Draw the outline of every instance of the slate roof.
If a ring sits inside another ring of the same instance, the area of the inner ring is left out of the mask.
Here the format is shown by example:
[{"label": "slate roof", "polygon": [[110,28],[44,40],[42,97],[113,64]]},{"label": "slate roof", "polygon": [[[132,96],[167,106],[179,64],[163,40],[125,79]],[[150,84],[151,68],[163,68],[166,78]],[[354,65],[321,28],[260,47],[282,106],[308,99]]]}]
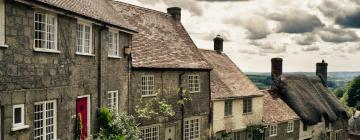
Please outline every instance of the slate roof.
[{"label": "slate roof", "polygon": [[213,69],[211,72],[211,96],[212,100],[217,99],[236,98],[240,98],[248,96],[260,96],[264,95],[260,91],[248,78],[236,65],[226,54],[222,53],[221,54],[213,50],[209,50],[199,49],[204,57]]},{"label": "slate roof", "polygon": [[284,102],[276,91],[268,90],[265,90],[261,91],[265,94],[264,96],[263,111],[264,109],[263,122],[268,124],[271,123],[277,123],[292,120],[300,119],[300,117]]},{"label": "slate roof", "polygon": [[348,124],[349,122],[348,130],[349,128],[349,134],[356,135],[360,135],[360,111],[356,111],[352,117],[350,118]]},{"label": "slate roof", "polygon": [[134,31],[135,28],[126,22],[121,15],[117,14],[110,2],[107,0],[27,0],[33,2],[35,1],[44,4],[48,5],[68,11],[70,11],[80,15],[83,16],[103,22],[112,25],[125,29],[132,31]]},{"label": "slate roof", "polygon": [[321,118],[324,117],[326,121],[334,122],[339,119],[347,119],[348,117],[345,110],[341,105],[336,97],[330,92],[328,88],[324,86],[320,78],[318,77],[307,77],[304,75],[282,75],[280,82],[275,82],[278,89],[277,90],[281,96],[284,101],[300,116],[303,122],[309,125],[313,125],[319,122],[321,122]]},{"label": "slate roof", "polygon": [[138,33],[133,36],[132,49],[132,68],[155,68],[178,69],[211,69],[202,56],[187,32],[180,22],[173,19],[169,14],[145,8],[129,4],[116,1],[112,1],[113,4],[117,12],[125,18],[131,25],[135,26]]}]

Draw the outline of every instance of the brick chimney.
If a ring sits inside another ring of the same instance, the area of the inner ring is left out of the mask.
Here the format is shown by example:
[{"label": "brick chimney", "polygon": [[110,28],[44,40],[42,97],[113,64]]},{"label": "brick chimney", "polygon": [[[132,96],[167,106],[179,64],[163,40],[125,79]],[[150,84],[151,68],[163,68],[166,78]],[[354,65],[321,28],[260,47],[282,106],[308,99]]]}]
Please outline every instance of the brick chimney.
[{"label": "brick chimney", "polygon": [[177,7],[171,7],[167,9],[167,13],[171,15],[176,21],[181,21],[181,8]]},{"label": "brick chimney", "polygon": [[275,80],[280,79],[283,72],[282,63],[283,63],[283,59],[281,58],[272,58],[271,61],[272,65],[271,74],[272,80]]},{"label": "brick chimney", "polygon": [[223,37],[222,39],[220,35],[218,35],[213,39],[214,43],[214,50],[218,52],[218,53],[222,53],[223,51],[223,40],[224,42]]},{"label": "brick chimney", "polygon": [[321,63],[316,63],[316,75],[318,76],[323,80],[324,84],[324,85],[328,85],[326,84],[327,80],[327,71],[328,63],[326,63],[323,59]]}]

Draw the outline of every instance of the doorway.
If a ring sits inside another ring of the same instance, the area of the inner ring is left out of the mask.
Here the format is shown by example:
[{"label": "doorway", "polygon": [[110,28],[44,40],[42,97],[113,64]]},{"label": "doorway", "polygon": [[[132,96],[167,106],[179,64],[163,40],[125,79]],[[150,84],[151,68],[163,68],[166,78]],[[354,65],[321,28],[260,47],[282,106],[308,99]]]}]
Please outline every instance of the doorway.
[{"label": "doorway", "polygon": [[88,96],[80,96],[77,98],[76,105],[76,113],[77,115],[81,115],[82,128],[81,132],[82,130],[81,140],[84,140],[88,138],[89,137],[90,129],[90,103],[89,98],[91,96],[86,95]]}]

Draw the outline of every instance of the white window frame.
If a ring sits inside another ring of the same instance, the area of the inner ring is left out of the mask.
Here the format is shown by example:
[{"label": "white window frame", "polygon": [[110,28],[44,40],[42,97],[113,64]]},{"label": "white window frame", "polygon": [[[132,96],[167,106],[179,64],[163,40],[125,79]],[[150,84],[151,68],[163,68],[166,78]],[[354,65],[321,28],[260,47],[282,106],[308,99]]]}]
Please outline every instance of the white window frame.
[{"label": "white window frame", "polygon": [[197,93],[201,91],[200,88],[201,90],[200,81],[200,75],[196,74],[192,74],[194,75],[188,75],[188,79],[189,93]]},{"label": "white window frame", "polygon": [[[12,126],[11,130],[14,131],[15,131],[27,128],[30,126],[26,125],[25,124],[25,105],[23,104],[16,104],[18,105],[13,105],[13,115]],[[21,109],[21,115],[20,113],[21,117],[20,115],[21,120],[20,123],[15,123],[15,109],[16,109],[19,108]]]},{"label": "white window frame", "polygon": [[[187,140],[200,140],[201,130],[201,119],[198,117],[191,117],[193,118],[188,118],[184,120],[184,139]],[[188,123],[192,121],[197,121],[197,125],[193,123],[196,123],[196,122],[190,123]],[[198,130],[197,134],[196,135],[196,126]],[[194,126],[194,128],[189,128],[192,126]],[[191,132],[191,130],[195,131],[195,132]],[[194,135],[196,136],[193,136]]]},{"label": "white window frame", "polygon": [[288,121],[287,126],[287,132],[290,133],[294,131],[294,121]]},{"label": "white window frame", "polygon": [[[52,139],[57,139],[57,104],[56,100],[48,100],[50,101],[35,102],[34,105],[34,124],[37,122],[43,122],[42,127],[38,128],[34,128],[37,127],[34,125],[33,131],[34,135],[34,139],[36,140],[36,138],[42,139],[46,139],[46,136],[49,134],[46,132],[48,124],[47,126],[46,123],[47,123],[47,119],[52,119],[53,121],[53,134],[54,138]],[[43,129],[42,136],[35,136],[35,129]],[[48,117],[47,116],[47,111],[53,111],[53,115],[52,118]],[[36,113],[42,114],[42,119],[36,120]],[[53,104],[53,108],[49,110],[47,110],[46,105],[48,104]],[[36,112],[36,106],[37,106],[40,105],[42,106],[42,110],[41,110],[38,112]]]},{"label": "white window frame", "polygon": [[[113,58],[121,58],[120,49],[120,35],[119,30],[111,28],[109,29],[108,38],[108,57]],[[114,40],[114,35],[116,34],[117,36],[117,40]],[[110,38],[110,34],[112,34],[112,38]],[[112,46],[112,48],[109,47]],[[117,54],[115,53],[116,51],[117,53]]]},{"label": "white window frame", "polygon": [[[53,13],[42,10],[35,10],[34,13],[34,50],[37,51],[43,52],[56,53],[60,53],[59,49],[58,51],[58,46],[57,44],[58,40],[57,36],[58,30],[58,24],[57,15]],[[53,22],[54,29],[53,33],[54,37],[53,46],[54,44],[53,48],[47,48],[46,44],[51,41],[47,40],[48,36],[49,38],[49,33],[51,33],[52,32],[47,33],[48,25],[47,20],[49,17],[54,18],[54,24]],[[35,27],[37,22],[35,19],[37,14],[41,14],[45,16],[45,23],[42,24],[45,24],[45,29],[43,30],[38,30],[40,31],[35,30]],[[45,35],[45,40],[40,39],[36,39],[36,33],[39,32],[43,32]],[[45,46],[42,48],[37,48],[36,45],[36,41],[38,40],[43,41],[45,42]]]},{"label": "white window frame", "polygon": [[[77,22],[76,33],[76,54],[80,55],[84,55],[93,56],[93,35],[92,30],[93,32],[92,26],[92,22],[80,19],[79,18]],[[88,52],[85,52],[86,37],[86,27],[88,27],[90,28],[89,35],[89,44],[88,48],[89,48]],[[79,45],[79,33],[78,26],[81,25],[82,25],[81,41],[81,45]]]},{"label": "white window frame", "polygon": [[[141,136],[140,134],[141,140],[159,140],[160,138],[160,126],[156,124],[156,125],[145,126],[140,128]],[[155,130],[155,134],[154,132]],[[145,131],[145,135],[144,133]]]},{"label": "white window frame", "polygon": [[156,96],[156,93],[154,92],[155,86],[155,79],[154,75],[142,75],[141,78],[141,93],[142,97],[151,97]]},{"label": "white window frame", "polygon": [[119,95],[118,90],[113,90],[115,91],[108,91],[108,105],[109,109],[113,111],[114,113],[118,113],[119,109]]},{"label": "white window frame", "polygon": [[277,136],[277,131],[278,125],[276,124],[271,124],[269,127],[269,136]]},{"label": "white window frame", "polygon": [[334,138],[335,136],[334,140],[342,140],[343,139],[342,136],[342,129],[335,131],[335,133]]},{"label": "white window frame", "polygon": [[0,48],[2,47],[6,48],[9,46],[5,45],[5,0],[0,0]]}]

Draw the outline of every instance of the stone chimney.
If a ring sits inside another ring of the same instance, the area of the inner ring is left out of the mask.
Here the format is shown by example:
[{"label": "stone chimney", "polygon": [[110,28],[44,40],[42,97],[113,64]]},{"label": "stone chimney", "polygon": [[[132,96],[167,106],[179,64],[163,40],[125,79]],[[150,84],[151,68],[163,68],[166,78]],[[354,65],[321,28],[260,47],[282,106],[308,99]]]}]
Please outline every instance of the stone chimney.
[{"label": "stone chimney", "polygon": [[275,80],[280,79],[283,72],[282,63],[283,63],[283,59],[281,58],[272,58],[271,61],[272,65],[271,74],[272,80]]},{"label": "stone chimney", "polygon": [[213,39],[214,43],[214,50],[218,52],[218,53],[222,53],[223,51],[223,40],[224,42],[223,37],[222,39],[220,35],[218,35]]},{"label": "stone chimney", "polygon": [[316,63],[316,75],[320,77],[323,81],[326,86],[327,84],[326,85],[327,79],[327,71],[328,63],[326,63],[323,59],[321,63]]},{"label": "stone chimney", "polygon": [[181,8],[177,7],[171,7],[167,9],[167,13],[171,15],[176,21],[181,21]]}]

